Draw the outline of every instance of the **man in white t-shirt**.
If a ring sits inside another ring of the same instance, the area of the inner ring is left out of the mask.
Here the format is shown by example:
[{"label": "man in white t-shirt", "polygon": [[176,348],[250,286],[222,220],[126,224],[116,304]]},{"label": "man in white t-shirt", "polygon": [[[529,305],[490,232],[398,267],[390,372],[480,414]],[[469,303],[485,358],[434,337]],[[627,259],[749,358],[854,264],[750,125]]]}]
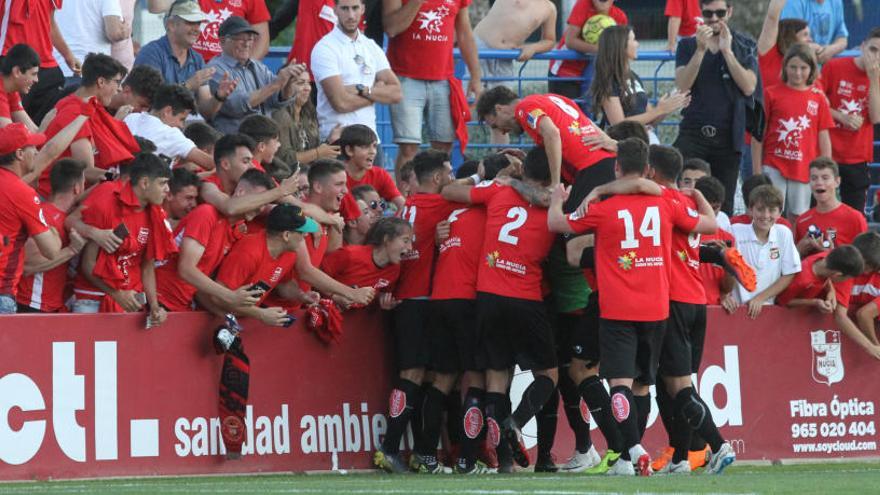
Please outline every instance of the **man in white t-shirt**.
[{"label": "man in white t-shirt", "polygon": [[318,90],[318,104],[317,109],[321,139],[325,140],[337,125],[364,124],[376,132],[376,120],[374,103],[392,104],[399,102],[402,96],[399,80],[391,69],[384,52],[374,41],[364,35],[358,27],[365,10],[364,0],[337,0],[334,11],[338,20],[336,27],[316,44],[311,53],[311,68]]},{"label": "man in white t-shirt", "polygon": [[195,110],[195,100],[191,91],[184,86],[167,84],[160,86],[154,94],[149,112],[133,113],[127,116],[124,121],[129,128],[133,135],[148,139],[156,145],[156,153],[170,158],[195,163],[204,170],[213,170],[215,166],[212,156],[198,148],[195,143],[185,136],[182,130],[187,117]]},{"label": "man in white t-shirt", "polygon": [[[85,60],[86,55],[90,53],[99,53],[110,55],[112,43],[130,38],[131,34],[131,25],[125,22],[123,18],[119,0],[65,0],[61,8],[54,14],[54,19],[69,48],[79,61]],[[65,77],[79,76],[80,67],[70,68],[56,49],[55,57]]]}]

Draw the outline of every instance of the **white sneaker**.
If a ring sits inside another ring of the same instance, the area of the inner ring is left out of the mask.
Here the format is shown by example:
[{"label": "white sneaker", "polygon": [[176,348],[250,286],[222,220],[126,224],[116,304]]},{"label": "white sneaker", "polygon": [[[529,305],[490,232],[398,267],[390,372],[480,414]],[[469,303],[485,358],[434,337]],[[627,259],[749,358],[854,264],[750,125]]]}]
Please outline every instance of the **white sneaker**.
[{"label": "white sneaker", "polygon": [[658,471],[657,470],[656,474],[661,475],[677,475],[690,474],[691,470],[688,460],[684,460],[677,463],[669,462]]},{"label": "white sneaker", "polygon": [[580,473],[599,464],[601,462],[601,458],[594,446],[591,446],[587,453],[580,453],[576,449],[566,464],[560,469],[562,472],[573,473]]},{"label": "white sneaker", "polygon": [[709,457],[709,461],[706,467],[706,474],[721,474],[725,468],[735,461],[736,457],[731,445],[727,442],[724,442],[717,453],[710,453]]},{"label": "white sneaker", "polygon": [[618,459],[614,464],[605,474],[609,476],[635,476],[636,472],[634,466],[631,461],[622,459]]}]

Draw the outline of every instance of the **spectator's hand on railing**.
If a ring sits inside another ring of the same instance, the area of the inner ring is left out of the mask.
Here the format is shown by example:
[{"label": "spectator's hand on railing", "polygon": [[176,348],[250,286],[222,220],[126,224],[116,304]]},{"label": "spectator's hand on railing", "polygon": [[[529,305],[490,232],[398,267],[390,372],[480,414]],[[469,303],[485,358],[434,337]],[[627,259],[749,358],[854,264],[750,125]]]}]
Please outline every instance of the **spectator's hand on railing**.
[{"label": "spectator's hand on railing", "polygon": [[813,299],[813,304],[821,313],[826,314],[831,314],[834,310],[833,304],[829,301],[824,299]]},{"label": "spectator's hand on railing", "polygon": [[537,47],[533,44],[526,44],[519,47],[520,51],[517,61],[525,62],[531,59],[537,52]]},{"label": "spectator's hand on railing", "polygon": [[362,305],[365,306],[371,303],[376,294],[376,290],[372,287],[362,287],[353,289],[349,297],[347,297],[351,300],[352,304]]},{"label": "spectator's hand on railing", "polygon": [[252,288],[250,284],[238,288],[230,293],[230,295],[225,302],[231,307],[233,308],[245,306],[252,306],[256,304],[263,292],[260,288]]},{"label": "spectator's hand on railing", "polygon": [[269,308],[259,308],[259,318],[262,323],[272,326],[284,326],[288,321],[286,311],[279,307],[271,307]]},{"label": "spectator's hand on railing", "polygon": [[726,293],[721,299],[721,305],[728,314],[732,314],[738,309],[740,305],[732,293]]},{"label": "spectator's hand on railing", "polygon": [[163,324],[168,318],[168,314],[166,310],[161,306],[157,305],[155,308],[151,308],[147,318],[147,329],[157,327]]},{"label": "spectator's hand on railing", "polygon": [[764,299],[758,296],[748,301],[747,305],[748,311],[748,316],[752,319],[756,319],[761,314],[763,307],[764,303]]},{"label": "spectator's hand on railing", "polygon": [[136,296],[137,292],[133,290],[112,290],[109,294],[123,309],[126,312],[140,312],[143,306],[138,300]]}]

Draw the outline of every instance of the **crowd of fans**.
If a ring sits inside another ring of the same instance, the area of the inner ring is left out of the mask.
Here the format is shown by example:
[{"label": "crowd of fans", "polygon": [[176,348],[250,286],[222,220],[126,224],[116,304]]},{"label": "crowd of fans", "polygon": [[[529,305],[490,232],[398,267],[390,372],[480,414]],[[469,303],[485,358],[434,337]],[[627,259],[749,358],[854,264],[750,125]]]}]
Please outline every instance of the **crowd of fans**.
[{"label": "crowd of fans", "polygon": [[[848,43],[839,1],[772,0],[758,41],[729,27],[735,0],[668,0],[669,49],[676,52],[675,90],[652,101],[630,64],[637,58],[637,35],[613,0],[578,0],[558,46],[596,55],[589,61],[553,62],[551,77],[579,77],[593,64],[590,83],[551,79],[549,93],[520,97],[502,82],[513,74],[513,64],[477,59],[477,47],[520,49],[520,61],[554,47],[556,9],[549,0],[499,1],[472,33],[467,0],[384,0],[378,14],[361,0],[299,1],[296,40],[288,63],[275,73],[261,61],[280,20],[271,20],[263,0],[150,0],[149,9],[164,12],[166,34],[133,52],[130,20],[116,1],[65,0],[63,21],[54,22],[50,1],[13,0],[5,5],[0,81],[0,313],[146,312],[148,327],[163,324],[168,312],[199,310],[254,318],[268,325],[288,326],[299,308],[356,308],[374,304],[393,313],[396,377],[390,403],[388,431],[374,461],[392,473],[407,470],[398,448],[410,422],[418,438],[408,467],[421,472],[442,472],[436,451],[447,401],[455,397],[448,434],[460,450],[448,463],[461,473],[484,472],[487,464],[528,464],[519,429],[537,414],[539,426],[538,470],[556,470],[550,455],[560,393],[577,446],[563,471],[683,473],[701,467],[719,474],[735,457],[689,380],[699,366],[707,303],[757,319],[768,303],[832,314],[839,328],[871,356],[880,359],[875,321],[880,311],[880,235],[868,232],[864,211],[873,151],[873,124],[880,121],[880,27],[869,32],[855,58],[834,58]],[[527,153],[506,149],[452,169],[448,152],[457,139],[466,148],[469,95],[500,148],[511,133],[526,133],[537,146]],[[671,444],[653,464],[640,442],[650,407],[646,388],[659,378],[658,403]],[[390,104],[397,162],[389,175],[376,132],[375,104]],[[533,370],[535,380],[514,412],[507,394],[513,364]],[[681,109],[682,119],[674,146],[662,146],[652,126]],[[610,449],[601,457],[592,446],[579,400],[584,398]],[[615,19],[594,45],[582,38],[582,24],[597,14]],[[465,87],[453,76],[452,48],[457,45],[470,75]],[[748,212],[732,217],[738,180]],[[387,51],[374,41],[377,22],[389,37]],[[127,57],[116,53],[117,44],[128,40]],[[361,31],[366,14],[374,36]],[[525,42],[540,27],[542,40]]]}]

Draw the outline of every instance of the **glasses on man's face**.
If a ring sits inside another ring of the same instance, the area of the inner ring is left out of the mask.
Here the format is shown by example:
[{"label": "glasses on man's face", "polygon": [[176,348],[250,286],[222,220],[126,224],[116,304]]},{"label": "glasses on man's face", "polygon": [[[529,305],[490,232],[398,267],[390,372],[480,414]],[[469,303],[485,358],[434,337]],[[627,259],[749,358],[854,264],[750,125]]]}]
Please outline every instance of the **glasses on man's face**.
[{"label": "glasses on man's face", "polygon": [[374,200],[369,202],[369,205],[368,205],[370,209],[375,210],[383,211],[387,208],[387,203],[384,201],[378,201]]},{"label": "glasses on man's face", "polygon": [[726,17],[727,13],[727,9],[719,9],[715,10],[707,9],[703,9],[702,12],[702,17],[705,19],[709,19],[713,17],[717,17],[718,19],[722,19]]}]

